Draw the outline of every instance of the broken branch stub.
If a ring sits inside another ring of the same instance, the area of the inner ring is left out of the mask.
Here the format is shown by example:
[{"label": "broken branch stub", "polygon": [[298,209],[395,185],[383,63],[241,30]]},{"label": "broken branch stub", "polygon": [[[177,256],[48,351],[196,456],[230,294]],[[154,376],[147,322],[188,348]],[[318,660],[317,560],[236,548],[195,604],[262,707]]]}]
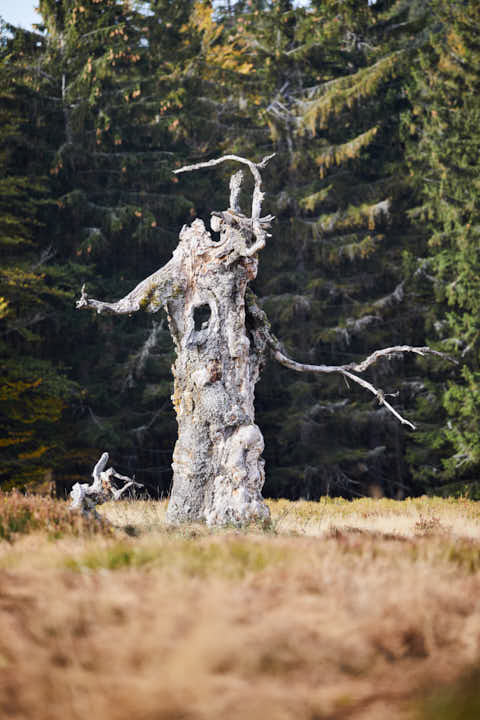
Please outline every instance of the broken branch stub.
[{"label": "broken branch stub", "polygon": [[[126,491],[132,487],[143,487],[143,485],[128,477],[118,473],[112,468],[105,470],[109,457],[109,453],[104,452],[92,471],[93,482],[90,486],[88,483],[81,484],[76,482],[71,491],[70,496],[72,499],[70,509],[75,510],[79,510],[85,515],[96,514],[96,506],[112,500],[117,501],[121,498]],[[113,478],[125,481],[125,484],[120,488],[116,488],[113,484]]]}]

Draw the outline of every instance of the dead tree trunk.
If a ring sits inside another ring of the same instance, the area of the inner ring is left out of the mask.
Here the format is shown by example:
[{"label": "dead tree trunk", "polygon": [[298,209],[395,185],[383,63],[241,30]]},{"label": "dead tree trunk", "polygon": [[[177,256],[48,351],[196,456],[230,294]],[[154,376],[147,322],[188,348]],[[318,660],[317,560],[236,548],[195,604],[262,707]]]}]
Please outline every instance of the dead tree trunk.
[{"label": "dead tree trunk", "polygon": [[212,226],[221,233],[219,244],[213,240],[200,219],[180,233],[183,256],[180,273],[183,279],[182,291],[167,301],[168,319],[177,354],[173,370],[175,380],[173,400],[178,422],[178,437],[173,456],[174,481],[168,512],[168,520],[180,521],[204,519],[210,524],[240,523],[259,518],[268,519],[268,510],[261,497],[264,475],[262,454],[263,438],[254,421],[254,387],[259,375],[260,357],[250,342],[245,329],[245,292],[248,281],[256,276],[257,262],[252,251],[255,241],[251,231],[241,217],[232,213],[227,220],[214,215]]},{"label": "dead tree trunk", "polygon": [[261,496],[264,481],[263,436],[254,421],[254,389],[258,378],[264,350],[268,346],[274,358],[291,368],[300,371],[339,372],[374,393],[380,401],[403,422],[409,424],[386,401],[382,393],[355,373],[362,372],[380,356],[399,351],[427,352],[428,348],[397,347],[379,351],[358,366],[309,366],[296,363],[284,355],[277,340],[270,334],[266,317],[251,297],[246,310],[246,292],[249,281],[256,277],[258,263],[257,254],[264,247],[272,217],[261,217],[262,194],[260,171],[272,156],[257,164],[236,156],[226,156],[219,159],[179,169],[176,173],[210,167],[229,159],[248,165],[255,179],[251,217],[243,215],[238,207],[243,174],[240,170],[230,180],[230,208],[223,212],[212,212],[211,229],[221,235],[216,242],[199,219],[181,229],[179,243],[169,263],[142,282],[127,296],[115,303],[108,303],[88,298],[83,287],[77,307],[94,308],[97,312],[130,313],[141,309],[153,312],[165,307],[177,355],[173,368],[174,380],[173,401],[178,421],[178,437],[173,456],[173,484],[167,517],[173,523],[204,520],[210,525],[243,524],[252,521],[269,521],[269,511]]},{"label": "dead tree trunk", "polygon": [[247,333],[245,319],[245,292],[248,284],[257,274],[257,253],[265,244],[266,232],[272,217],[260,218],[262,196],[258,166],[245,160],[233,157],[248,165],[254,175],[255,186],[251,219],[241,213],[238,204],[243,172],[238,172],[231,179],[230,209],[213,214],[211,224],[213,230],[221,235],[217,243],[199,218],[181,230],[179,244],[170,262],[143,282],[118,303],[105,303],[88,298],[84,291],[77,307],[93,307],[99,312],[129,313],[141,309],[152,311],[165,307],[177,355],[173,368],[174,380],[173,403],[177,414],[178,437],[173,456],[173,485],[167,516],[171,522],[206,520],[208,524],[245,523],[253,520],[268,521],[269,511],[261,496],[264,481],[263,436],[254,421],[254,388],[259,376],[261,350]]}]

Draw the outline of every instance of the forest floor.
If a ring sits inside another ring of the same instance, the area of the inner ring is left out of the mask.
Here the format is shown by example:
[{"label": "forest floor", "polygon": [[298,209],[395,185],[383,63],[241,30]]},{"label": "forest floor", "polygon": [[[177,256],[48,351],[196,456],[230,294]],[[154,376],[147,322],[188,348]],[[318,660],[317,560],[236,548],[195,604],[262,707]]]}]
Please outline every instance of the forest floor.
[{"label": "forest floor", "polygon": [[199,525],[172,529],[164,524],[164,503],[136,501],[104,506],[101,512],[116,528],[106,524],[95,529],[70,515],[64,502],[0,494],[0,718],[11,720],[245,720],[479,720],[480,710],[480,502],[429,498],[395,501],[383,499],[300,501],[269,501],[273,519],[271,529],[211,530]]}]

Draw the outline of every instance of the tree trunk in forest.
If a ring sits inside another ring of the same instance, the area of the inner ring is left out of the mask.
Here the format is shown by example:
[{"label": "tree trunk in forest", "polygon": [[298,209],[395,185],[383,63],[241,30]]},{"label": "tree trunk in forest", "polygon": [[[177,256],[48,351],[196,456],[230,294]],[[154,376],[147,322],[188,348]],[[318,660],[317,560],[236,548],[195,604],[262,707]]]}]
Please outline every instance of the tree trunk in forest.
[{"label": "tree trunk in forest", "polygon": [[177,355],[173,368],[174,380],[173,401],[178,421],[178,437],[173,456],[173,484],[167,515],[168,522],[206,521],[209,525],[242,524],[254,521],[269,522],[269,511],[260,494],[264,483],[263,436],[254,421],[254,391],[265,349],[279,362],[298,372],[338,373],[364,387],[401,422],[415,428],[401,416],[372,384],[358,376],[381,358],[405,352],[442,354],[425,347],[397,346],[377,351],[362,362],[340,366],[308,365],[296,362],[285,355],[279,341],[270,333],[267,318],[251,296],[246,310],[246,293],[248,282],[256,277],[258,264],[257,254],[264,247],[272,216],[261,217],[262,192],[260,171],[272,156],[257,164],[233,155],[178,169],[176,173],[214,166],[229,159],[248,165],[255,181],[250,218],[242,214],[238,205],[243,175],[241,171],[232,176],[230,183],[230,208],[223,212],[212,212],[211,229],[221,235],[217,242],[200,219],[181,229],[179,243],[169,263],[144,280],[132,292],[114,304],[88,298],[83,287],[77,307],[93,308],[98,312],[131,313],[141,309],[153,312],[165,307]]}]

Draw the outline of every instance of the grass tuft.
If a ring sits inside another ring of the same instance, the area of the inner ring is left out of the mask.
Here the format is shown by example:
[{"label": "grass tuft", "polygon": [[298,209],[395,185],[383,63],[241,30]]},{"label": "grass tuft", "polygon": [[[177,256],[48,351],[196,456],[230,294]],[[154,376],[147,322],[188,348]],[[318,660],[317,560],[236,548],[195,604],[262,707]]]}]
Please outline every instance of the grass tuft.
[{"label": "grass tuft", "polygon": [[11,543],[20,536],[37,531],[44,532],[48,539],[55,540],[67,535],[80,536],[80,535],[100,533],[106,535],[111,535],[113,531],[108,522],[85,517],[78,513],[71,512],[66,502],[47,497],[32,495],[24,495],[17,491],[6,493],[0,492],[0,539]]}]

